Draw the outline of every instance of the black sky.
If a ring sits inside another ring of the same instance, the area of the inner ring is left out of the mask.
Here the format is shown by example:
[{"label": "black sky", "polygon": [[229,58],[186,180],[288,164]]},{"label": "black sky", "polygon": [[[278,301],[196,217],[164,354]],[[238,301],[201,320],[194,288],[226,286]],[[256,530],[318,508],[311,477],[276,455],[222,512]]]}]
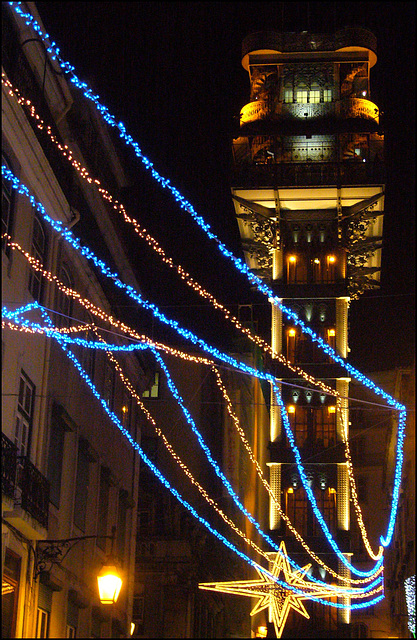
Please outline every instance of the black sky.
[{"label": "black sky", "polygon": [[[350,305],[350,362],[366,372],[411,363],[414,351],[415,199],[415,10],[412,2],[37,2],[37,6],[47,31],[60,48],[62,57],[74,65],[79,78],[91,84],[111,113],[121,120],[161,175],[167,178],[193,205],[223,242],[240,256],[238,229],[234,219],[229,180],[230,149],[241,107],[249,101],[249,79],[241,64],[241,41],[248,33],[261,30],[330,32],[347,24],[368,27],[378,38],[378,62],[371,72],[371,98],[385,114],[385,133],[388,168],[385,208],[381,289]],[[132,152],[129,158],[140,196],[135,215],[174,257],[223,302],[235,311],[238,302],[266,303],[265,299],[251,291],[245,281],[219,253],[216,248],[165,193],[161,193],[136,161]],[[155,267],[143,244],[135,245],[138,268],[144,273],[145,293],[172,316],[186,313],[193,329],[200,325],[203,333],[215,319],[202,306],[198,296],[191,298],[183,286],[164,269]]]}]

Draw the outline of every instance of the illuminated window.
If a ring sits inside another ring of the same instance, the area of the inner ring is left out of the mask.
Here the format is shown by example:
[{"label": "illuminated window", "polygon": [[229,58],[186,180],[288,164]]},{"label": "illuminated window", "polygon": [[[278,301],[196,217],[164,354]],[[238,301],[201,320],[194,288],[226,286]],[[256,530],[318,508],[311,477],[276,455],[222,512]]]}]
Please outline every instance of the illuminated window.
[{"label": "illuminated window", "polygon": [[315,90],[311,90],[309,94],[309,102],[312,103],[320,103],[320,90],[318,89],[313,89]]},{"label": "illuminated window", "polygon": [[289,255],[286,260],[287,268],[287,284],[307,284],[307,264],[306,259],[304,255]]},{"label": "illuminated window", "polygon": [[288,330],[287,337],[287,357],[290,362],[293,363],[295,362],[296,354],[296,330],[292,328]]},{"label": "illuminated window", "polygon": [[286,493],[286,514],[297,531],[303,536],[307,535],[307,497],[304,488],[293,489],[291,486]]},{"label": "illuminated window", "polygon": [[155,372],[154,379],[154,381],[151,387],[143,392],[142,396],[146,398],[158,398],[159,396],[159,386],[160,374],[159,372]]},{"label": "illuminated window", "polygon": [[49,612],[46,611],[38,607],[37,614],[37,621],[36,638],[48,638],[49,622]]},{"label": "illuminated window", "polygon": [[329,328],[331,329],[327,329],[327,343],[334,349],[335,349],[336,343],[336,332],[334,328]]},{"label": "illuminated window", "polygon": [[[314,491],[318,509],[321,513],[331,533],[335,533],[336,529],[336,491],[330,487],[328,489],[322,490],[318,488]],[[321,536],[323,535],[321,527],[316,518],[314,518],[312,524],[313,528],[312,533],[315,536]]]},{"label": "illuminated window", "polygon": [[322,267],[320,258],[316,257],[313,261],[313,282],[316,283],[321,283],[322,281],[323,274],[322,273]]},{"label": "illuminated window", "polygon": [[284,92],[284,102],[287,103],[292,103],[293,101],[293,90],[291,89],[285,89]]},{"label": "illuminated window", "polygon": [[322,407],[320,408],[314,409],[313,422],[314,420],[314,438],[317,445],[320,444],[325,448],[336,445],[336,418],[335,407]]},{"label": "illuminated window", "polygon": [[308,91],[306,90],[297,90],[296,93],[296,102],[299,103],[307,103],[308,101]]},{"label": "illuminated window", "polygon": [[336,257],[333,255],[328,255],[326,258],[326,277],[325,279],[327,283],[335,282],[336,264]]},{"label": "illuminated window", "polygon": [[326,102],[331,102],[332,100],[332,90],[330,89],[324,89],[323,92],[323,101]]},{"label": "illuminated window", "polygon": [[[31,255],[40,262],[42,266],[46,267],[47,247],[46,233],[39,216],[35,215],[33,224],[33,228],[31,250]],[[43,279],[39,271],[29,270],[29,277],[28,288],[32,296],[36,301],[41,302],[43,291]]]}]

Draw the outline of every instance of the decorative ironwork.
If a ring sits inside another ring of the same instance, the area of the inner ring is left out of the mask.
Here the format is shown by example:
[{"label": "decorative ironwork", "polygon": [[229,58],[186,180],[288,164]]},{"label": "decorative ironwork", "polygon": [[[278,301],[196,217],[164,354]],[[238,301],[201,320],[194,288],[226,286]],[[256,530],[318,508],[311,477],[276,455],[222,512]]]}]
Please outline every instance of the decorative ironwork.
[{"label": "decorative ironwork", "polygon": [[11,498],[15,497],[14,496],[16,481],[17,448],[15,444],[11,441],[2,433],[2,465],[1,463],[2,471],[2,493]]},{"label": "decorative ironwork", "polygon": [[42,573],[50,571],[53,565],[61,564],[65,558],[75,545],[84,540],[95,539],[99,538],[104,539],[108,539],[112,540],[111,555],[113,554],[116,535],[116,528],[113,526],[111,535],[90,535],[65,539],[55,540],[38,540],[36,548],[36,554],[34,570],[34,580]]}]

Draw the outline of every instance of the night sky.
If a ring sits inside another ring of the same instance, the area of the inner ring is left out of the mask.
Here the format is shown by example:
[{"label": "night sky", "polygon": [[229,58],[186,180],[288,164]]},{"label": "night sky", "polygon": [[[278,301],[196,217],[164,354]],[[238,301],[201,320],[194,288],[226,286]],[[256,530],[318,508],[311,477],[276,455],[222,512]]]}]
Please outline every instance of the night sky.
[{"label": "night sky", "polygon": [[[229,172],[232,138],[236,135],[240,108],[249,101],[249,79],[241,64],[241,42],[248,33],[261,30],[331,32],[347,24],[369,27],[378,38],[378,62],[371,72],[371,98],[384,113],[387,167],[381,288],[350,304],[350,363],[367,372],[410,364],[414,360],[415,177],[415,10],[412,2],[37,2],[37,6],[47,32],[60,48],[62,57],[75,66],[75,73],[99,94],[102,102],[125,126],[158,171],[188,199],[218,237],[240,257],[239,236],[230,193]],[[251,290],[247,282],[207,239],[193,221],[160,189],[130,152],[126,155],[137,194],[130,211],[193,276],[236,313],[238,303],[253,302],[259,309],[268,307],[265,298]],[[129,233],[129,243],[145,294],[172,317],[185,318],[185,324],[213,341],[223,330],[215,328],[215,318],[198,296],[191,294],[168,269],[159,267],[141,241],[132,241]]]}]

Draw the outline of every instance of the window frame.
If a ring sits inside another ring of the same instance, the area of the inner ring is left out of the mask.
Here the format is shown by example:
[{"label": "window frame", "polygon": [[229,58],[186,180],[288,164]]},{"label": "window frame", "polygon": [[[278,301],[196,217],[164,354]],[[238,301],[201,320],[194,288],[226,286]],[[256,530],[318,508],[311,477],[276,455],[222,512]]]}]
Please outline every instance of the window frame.
[{"label": "window frame", "polygon": [[[47,267],[48,241],[47,232],[39,214],[35,212],[33,219],[31,246],[31,256],[37,260],[46,270]],[[40,303],[42,302],[44,291],[44,281],[40,272],[30,268],[29,270],[28,285],[28,289],[33,299]],[[42,243],[38,241],[41,236],[44,242]],[[36,230],[40,230],[39,237]]]},{"label": "window frame", "polygon": [[[57,317],[56,324],[60,327],[70,327],[72,314],[73,302],[72,298],[65,295],[59,288],[56,293],[55,308]],[[62,263],[59,270],[59,279],[66,288],[73,289],[73,279],[71,276],[71,271],[66,263]]]},{"label": "window frame", "polygon": [[[2,230],[1,234],[6,234],[12,238],[13,236],[15,212],[15,190],[11,187],[11,182],[7,180],[2,175]],[[2,162],[6,165],[9,170],[13,172],[12,165],[8,156],[2,151]],[[12,249],[6,243],[5,237],[2,241],[2,253],[3,251],[8,258]],[[5,201],[7,201],[8,205],[7,207],[3,206]],[[5,214],[7,211],[7,219]]]},{"label": "window frame", "polygon": [[[17,447],[19,456],[24,457],[29,457],[35,404],[36,386],[22,368],[19,378],[19,385],[17,397],[14,442]],[[30,405],[27,408],[27,389],[31,390],[29,401]],[[22,431],[26,432],[22,439]]]}]

